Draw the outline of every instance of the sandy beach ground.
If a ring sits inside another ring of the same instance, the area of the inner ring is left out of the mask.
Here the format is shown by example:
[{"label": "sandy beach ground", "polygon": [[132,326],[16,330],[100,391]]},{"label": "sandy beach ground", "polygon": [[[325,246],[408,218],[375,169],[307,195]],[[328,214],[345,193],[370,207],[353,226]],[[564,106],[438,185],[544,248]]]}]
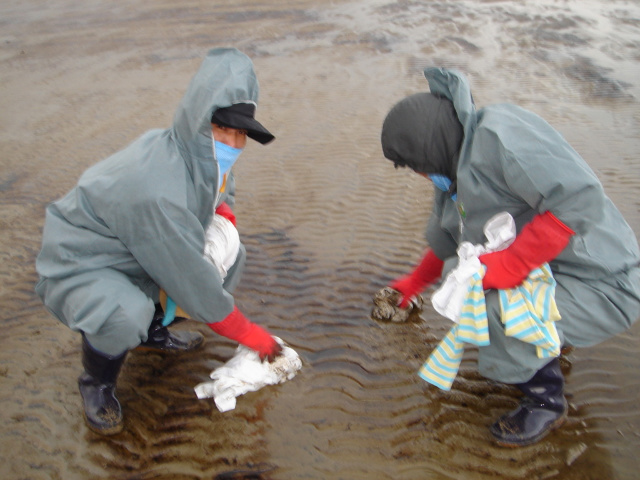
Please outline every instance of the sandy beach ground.
[{"label": "sandy beach ground", "polygon": [[[487,426],[519,401],[515,389],[486,381],[475,372],[475,349],[467,348],[461,371],[451,392],[442,392],[420,380],[415,373],[450,325],[428,307],[419,322],[397,325],[378,324],[369,318],[372,295],[393,278],[408,271],[425,248],[423,236],[432,195],[431,184],[383,159],[379,141],[381,123],[390,106],[408,94],[428,89],[421,70],[432,65],[460,68],[470,79],[477,105],[512,101],[541,115],[559,130],[587,160],[637,235],[640,231],[640,3],[620,0],[461,1],[317,0],[178,1],[0,1],[0,478],[10,480],[267,478],[272,479],[637,479],[640,441],[640,341],[638,328],[590,349],[577,350],[563,360],[570,410],[568,423],[539,444],[521,449],[504,449],[492,444]],[[175,327],[198,329],[208,337],[204,349],[178,358],[132,351],[117,383],[126,421],[123,433],[106,439],[89,432],[84,423],[76,379],[81,370],[79,337],[48,315],[33,292],[45,205],[66,193],[87,167],[122,148],[148,129],[168,127],[180,98],[207,49],[234,45],[253,58],[262,89],[258,118],[278,136],[272,146],[249,145],[236,167],[238,227],[248,252],[247,268],[235,299],[247,315],[287,341],[304,359],[303,371],[291,382],[240,397],[236,410],[220,414],[211,401],[198,401],[192,388],[233,355],[235,345],[192,321]]]}]

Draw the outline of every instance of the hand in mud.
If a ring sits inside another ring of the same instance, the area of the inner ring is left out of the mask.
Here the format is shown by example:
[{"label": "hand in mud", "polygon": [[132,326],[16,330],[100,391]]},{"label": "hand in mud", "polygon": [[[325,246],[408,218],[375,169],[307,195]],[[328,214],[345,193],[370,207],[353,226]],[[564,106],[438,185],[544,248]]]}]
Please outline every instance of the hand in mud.
[{"label": "hand in mud", "polygon": [[410,274],[399,278],[392,282],[390,287],[402,294],[402,299],[400,300],[399,307],[404,309],[408,307],[413,299],[417,297],[425,287],[433,283],[441,275],[444,262],[438,258],[432,250],[428,249],[419,264]]}]

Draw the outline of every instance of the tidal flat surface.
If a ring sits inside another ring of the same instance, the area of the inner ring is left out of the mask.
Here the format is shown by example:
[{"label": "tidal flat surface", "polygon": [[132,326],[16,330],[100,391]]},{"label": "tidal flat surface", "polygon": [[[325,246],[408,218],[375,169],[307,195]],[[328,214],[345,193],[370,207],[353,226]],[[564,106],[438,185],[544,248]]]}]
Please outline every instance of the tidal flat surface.
[{"label": "tidal flat surface", "polygon": [[[452,392],[442,392],[420,380],[415,373],[450,325],[427,307],[420,322],[381,324],[369,318],[373,294],[416,264],[425,247],[423,236],[432,197],[432,185],[383,159],[379,139],[382,120],[393,104],[408,94],[428,89],[421,70],[432,65],[458,68],[469,77],[477,106],[510,101],[537,112],[555,126],[587,160],[637,235],[640,230],[640,3],[620,0],[462,1],[317,0],[171,1],[43,0],[0,3],[0,304],[2,335],[0,354],[0,474],[3,479],[204,479],[221,478],[306,479],[637,479],[640,442],[640,340],[637,328],[593,348],[577,350],[563,360],[570,410],[567,424],[537,445],[519,449],[502,449],[491,442],[488,425],[518,402],[516,389],[484,380],[475,370],[475,349],[468,348]],[[124,432],[102,439],[85,428],[76,381],[81,370],[79,337],[49,315],[33,292],[45,205],[66,193],[87,167],[122,148],[150,128],[167,128],[179,101],[207,49],[234,45],[252,57],[262,89],[258,117],[278,138],[271,146],[249,145],[236,166],[238,227],[248,253],[247,267],[235,299],[248,317],[268,327],[300,353],[305,366],[293,381],[240,397],[236,410],[220,414],[211,401],[198,401],[192,388],[233,355],[235,345],[193,321],[175,327],[200,329],[207,337],[203,350],[177,358],[132,351],[117,383],[125,415]]]}]

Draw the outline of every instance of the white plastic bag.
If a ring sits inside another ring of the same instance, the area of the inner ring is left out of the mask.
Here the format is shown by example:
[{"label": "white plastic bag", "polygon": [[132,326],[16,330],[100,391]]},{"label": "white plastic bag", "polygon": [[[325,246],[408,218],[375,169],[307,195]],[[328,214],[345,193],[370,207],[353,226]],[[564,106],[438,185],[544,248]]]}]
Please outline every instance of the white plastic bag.
[{"label": "white plastic bag", "polygon": [[205,242],[204,257],[214,265],[220,273],[222,280],[226,277],[228,271],[234,264],[238,255],[240,246],[240,238],[237,230],[231,221],[220,215],[214,214],[211,223],[208,227],[205,234]]},{"label": "white plastic bag", "polygon": [[458,266],[450,272],[440,288],[432,295],[432,303],[436,311],[456,323],[459,322],[463,302],[468,291],[470,279],[483,266],[479,260],[480,255],[501,250],[509,246],[515,238],[516,234],[515,222],[510,214],[506,212],[502,212],[489,219],[484,226],[484,231],[487,241],[484,245],[474,245],[469,242],[461,243],[457,251],[459,259]]}]

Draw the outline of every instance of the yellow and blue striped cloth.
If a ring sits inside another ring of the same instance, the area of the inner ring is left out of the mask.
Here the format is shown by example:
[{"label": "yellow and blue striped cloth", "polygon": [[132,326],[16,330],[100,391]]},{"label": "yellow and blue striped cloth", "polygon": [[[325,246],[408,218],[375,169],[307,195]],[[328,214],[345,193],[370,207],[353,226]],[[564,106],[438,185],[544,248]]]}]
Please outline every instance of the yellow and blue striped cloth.
[{"label": "yellow and blue striped cloth", "polygon": [[[505,334],[536,346],[538,358],[555,357],[560,354],[560,341],[554,322],[561,319],[555,300],[555,291],[556,283],[547,263],[531,272],[527,279],[519,286],[511,289],[499,290],[501,319],[505,327]],[[454,326],[431,354],[418,373],[422,379],[444,390],[450,390],[459,369],[464,350],[464,343],[487,347],[490,343],[485,299],[482,281],[486,269],[483,265],[471,278],[463,303],[459,323]]]}]

